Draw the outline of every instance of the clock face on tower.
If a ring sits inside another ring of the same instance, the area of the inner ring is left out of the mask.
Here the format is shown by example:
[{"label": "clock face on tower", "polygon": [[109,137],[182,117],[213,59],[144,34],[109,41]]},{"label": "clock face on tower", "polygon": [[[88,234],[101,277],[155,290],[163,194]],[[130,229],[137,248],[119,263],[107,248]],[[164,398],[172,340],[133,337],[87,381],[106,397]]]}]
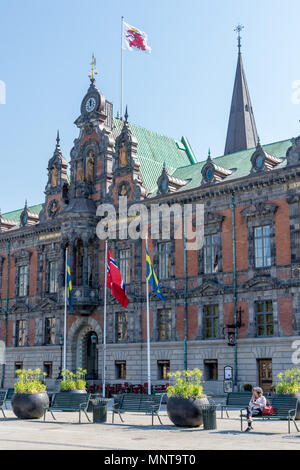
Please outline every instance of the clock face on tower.
[{"label": "clock face on tower", "polygon": [[91,97],[86,101],[85,107],[87,112],[92,112],[96,107],[96,102],[95,98]]}]

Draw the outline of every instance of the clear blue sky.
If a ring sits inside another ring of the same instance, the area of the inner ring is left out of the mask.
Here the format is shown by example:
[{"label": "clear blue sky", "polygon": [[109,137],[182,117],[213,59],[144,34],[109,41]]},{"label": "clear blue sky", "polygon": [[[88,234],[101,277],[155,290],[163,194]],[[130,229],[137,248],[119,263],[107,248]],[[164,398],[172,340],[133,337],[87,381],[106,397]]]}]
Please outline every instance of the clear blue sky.
[{"label": "clear blue sky", "polygon": [[205,160],[209,146],[214,157],[223,154],[237,57],[236,37],[233,31],[235,25],[240,22],[245,26],[242,37],[244,63],[258,129],[262,143],[274,142],[300,134],[300,108],[291,101],[293,81],[300,80],[300,0],[126,0],[88,0],[2,0],[0,7],[0,79],[6,83],[7,90],[6,105],[0,105],[0,207],[3,212],[23,207],[26,197],[30,205],[43,202],[47,176],[46,167],[54,151],[56,132],[59,127],[63,152],[67,160],[78,131],[73,122],[79,115],[81,101],[89,85],[88,72],[91,54],[95,53],[100,74],[96,85],[114,105],[114,115],[119,110],[120,96],[120,19],[123,14],[127,22],[147,32],[153,55],[125,52],[125,101],[129,108],[129,118],[132,122],[175,138],[188,137],[198,160]]}]

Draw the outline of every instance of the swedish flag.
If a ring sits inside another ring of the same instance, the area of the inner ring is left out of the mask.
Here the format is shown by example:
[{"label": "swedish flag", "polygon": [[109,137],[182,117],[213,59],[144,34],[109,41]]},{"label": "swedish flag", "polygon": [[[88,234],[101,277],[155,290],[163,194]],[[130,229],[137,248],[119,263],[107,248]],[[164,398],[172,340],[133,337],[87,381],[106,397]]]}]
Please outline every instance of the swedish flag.
[{"label": "swedish flag", "polygon": [[166,300],[161,291],[159,284],[158,279],[154,270],[152,266],[151,260],[148,252],[147,241],[146,239],[146,276],[149,282],[152,284],[153,288],[153,293],[157,295],[161,300],[166,301]]},{"label": "swedish flag", "polygon": [[71,272],[69,262],[69,257],[67,252],[66,257],[67,257],[66,260],[67,278],[67,297],[68,303],[71,313],[73,313],[73,304],[72,289],[72,285]]}]

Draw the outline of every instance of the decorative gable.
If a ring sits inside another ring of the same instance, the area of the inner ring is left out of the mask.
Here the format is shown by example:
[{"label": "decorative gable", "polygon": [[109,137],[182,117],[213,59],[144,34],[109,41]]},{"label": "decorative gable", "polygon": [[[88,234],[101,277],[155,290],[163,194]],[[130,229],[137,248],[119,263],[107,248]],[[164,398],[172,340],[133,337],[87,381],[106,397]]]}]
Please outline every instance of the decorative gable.
[{"label": "decorative gable", "polygon": [[259,141],[258,143],[255,151],[252,155],[251,158],[251,162],[252,166],[251,173],[256,173],[265,171],[269,171],[271,170],[281,163],[282,160],[269,154],[266,152],[264,150]]},{"label": "decorative gable", "polygon": [[164,163],[162,172],[160,176],[157,181],[158,190],[157,193],[159,195],[168,193],[172,193],[177,191],[184,187],[187,183],[188,182],[171,176],[167,173],[167,172],[165,163]]},{"label": "decorative gable", "polygon": [[222,181],[230,175],[232,174],[232,171],[219,166],[215,164],[211,158],[211,154],[209,149],[208,157],[206,162],[201,171],[202,175],[202,180],[201,184],[203,185],[208,184],[217,183]]},{"label": "decorative gable", "polygon": [[251,205],[241,211],[241,215],[246,218],[257,217],[274,216],[279,206],[273,203],[258,202],[256,203]]}]

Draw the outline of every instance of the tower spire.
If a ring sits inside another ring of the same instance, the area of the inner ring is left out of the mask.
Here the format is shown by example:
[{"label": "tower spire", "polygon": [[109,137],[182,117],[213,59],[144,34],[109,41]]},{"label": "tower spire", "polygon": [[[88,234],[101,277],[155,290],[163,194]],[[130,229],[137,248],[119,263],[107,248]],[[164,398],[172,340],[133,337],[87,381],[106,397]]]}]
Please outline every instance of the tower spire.
[{"label": "tower spire", "polygon": [[238,35],[238,59],[234,86],[230,112],[225,149],[224,154],[229,154],[256,147],[258,140],[256,125],[253,110],[242,59],[241,48],[241,34],[240,34],[244,27],[239,24],[235,29]]}]

